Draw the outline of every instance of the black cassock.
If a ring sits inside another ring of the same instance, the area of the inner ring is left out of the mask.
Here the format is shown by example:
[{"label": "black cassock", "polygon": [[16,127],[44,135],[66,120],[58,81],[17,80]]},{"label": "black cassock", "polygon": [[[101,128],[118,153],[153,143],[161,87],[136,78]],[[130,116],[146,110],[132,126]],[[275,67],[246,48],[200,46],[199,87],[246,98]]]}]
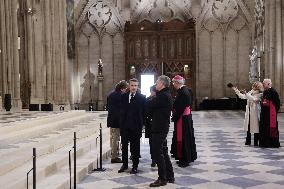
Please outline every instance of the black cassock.
[{"label": "black cassock", "polygon": [[178,160],[183,164],[186,164],[192,162],[197,159],[197,154],[195,141],[193,123],[191,111],[192,103],[193,98],[191,89],[184,86],[177,90],[177,95],[174,102],[173,107],[173,114],[172,121],[174,121],[174,129],[171,148],[171,154]]},{"label": "black cassock", "polygon": [[272,88],[268,89],[263,92],[263,97],[261,103],[260,125],[259,138],[259,146],[261,147],[276,148],[280,147],[279,138],[279,134],[277,116],[277,112],[279,111],[280,107],[280,101],[279,96],[276,90]]}]

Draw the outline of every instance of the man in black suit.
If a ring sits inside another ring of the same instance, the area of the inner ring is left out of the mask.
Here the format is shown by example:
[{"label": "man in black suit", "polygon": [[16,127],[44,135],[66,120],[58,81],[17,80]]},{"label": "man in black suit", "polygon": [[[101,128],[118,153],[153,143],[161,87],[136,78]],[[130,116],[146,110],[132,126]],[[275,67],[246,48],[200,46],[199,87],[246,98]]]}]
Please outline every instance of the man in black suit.
[{"label": "man in black suit", "polygon": [[170,120],[171,112],[173,104],[171,94],[169,89],[170,83],[170,78],[164,75],[158,77],[156,84],[156,97],[155,97],[147,102],[147,106],[149,107],[149,111],[152,112],[152,124],[151,128],[152,140],[153,145],[151,146],[152,148],[154,160],[157,164],[158,168],[158,179],[154,182],[150,184],[150,187],[156,187],[163,186],[167,184],[167,182],[171,183],[175,182],[173,168],[168,154],[167,139],[167,135],[169,131]]},{"label": "man in black suit", "polygon": [[133,165],[132,169],[130,173],[135,175],[138,171],[137,168],[138,168],[140,153],[140,139],[142,136],[142,131],[143,123],[145,116],[145,106],[146,100],[145,96],[138,92],[138,85],[139,83],[137,79],[134,78],[129,80],[129,92],[122,95],[121,104],[122,102],[121,115],[121,120],[120,129],[122,144],[122,160],[123,164],[121,168],[119,169],[118,173],[123,172],[128,169],[128,143],[130,143],[130,150],[132,158]]}]

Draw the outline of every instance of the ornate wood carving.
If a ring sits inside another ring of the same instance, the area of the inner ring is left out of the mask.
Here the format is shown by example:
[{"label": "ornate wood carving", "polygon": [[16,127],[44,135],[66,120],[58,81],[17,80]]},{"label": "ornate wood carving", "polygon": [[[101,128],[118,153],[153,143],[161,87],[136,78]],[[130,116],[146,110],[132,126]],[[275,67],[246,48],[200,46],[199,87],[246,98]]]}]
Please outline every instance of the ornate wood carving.
[{"label": "ornate wood carving", "polygon": [[152,23],[148,21],[143,21],[139,23],[130,24],[128,21],[125,26],[126,56],[126,73],[128,78],[134,77],[140,78],[140,75],[144,73],[151,73],[157,76],[164,74],[172,77],[176,74],[180,74],[186,78],[187,85],[195,89],[195,24],[193,20],[190,20],[187,24],[179,20],[173,20],[169,22],[158,22]]}]

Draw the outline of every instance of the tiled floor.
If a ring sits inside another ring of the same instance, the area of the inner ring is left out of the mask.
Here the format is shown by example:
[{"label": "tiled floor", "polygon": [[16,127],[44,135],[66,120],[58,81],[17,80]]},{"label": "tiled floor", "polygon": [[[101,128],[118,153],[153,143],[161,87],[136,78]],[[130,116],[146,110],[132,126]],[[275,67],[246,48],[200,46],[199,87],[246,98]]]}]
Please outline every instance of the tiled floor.
[{"label": "tiled floor", "polygon": [[[245,134],[242,125],[244,116],[243,112],[225,111],[201,111],[199,112],[194,112],[194,121],[195,133],[198,155],[198,159],[187,168],[179,168],[173,159],[174,170],[176,181],[174,184],[169,184],[160,188],[176,188],[181,189],[185,188],[200,189],[238,189],[242,188],[257,189],[284,189],[284,148],[272,149],[265,149],[252,146],[245,146],[244,143]],[[104,172],[95,172],[86,177],[77,187],[79,189],[100,189],[119,188],[124,189],[149,188],[149,184],[157,178],[157,168],[150,168],[150,160],[148,140],[142,137],[141,142],[141,157],[139,167],[139,174],[130,176],[129,171],[124,173],[116,173],[122,164],[111,164],[109,160],[103,163],[103,167],[107,170]],[[282,147],[284,144],[284,115],[279,113],[280,137]],[[170,145],[172,134],[172,125],[169,135],[168,146]]]}]

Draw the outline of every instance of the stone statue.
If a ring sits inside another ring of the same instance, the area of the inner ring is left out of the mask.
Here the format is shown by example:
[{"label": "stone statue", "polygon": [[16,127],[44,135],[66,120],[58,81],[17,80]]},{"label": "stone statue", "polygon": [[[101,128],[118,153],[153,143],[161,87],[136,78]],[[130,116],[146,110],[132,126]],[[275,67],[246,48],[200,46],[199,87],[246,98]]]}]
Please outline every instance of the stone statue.
[{"label": "stone statue", "polygon": [[257,48],[255,45],[254,48],[252,50],[251,55],[249,55],[250,61],[250,66],[249,79],[250,83],[252,83],[258,80],[258,68],[257,59],[258,57]]},{"label": "stone statue", "polygon": [[101,76],[103,75],[103,64],[101,59],[99,59],[98,64],[98,75]]}]

